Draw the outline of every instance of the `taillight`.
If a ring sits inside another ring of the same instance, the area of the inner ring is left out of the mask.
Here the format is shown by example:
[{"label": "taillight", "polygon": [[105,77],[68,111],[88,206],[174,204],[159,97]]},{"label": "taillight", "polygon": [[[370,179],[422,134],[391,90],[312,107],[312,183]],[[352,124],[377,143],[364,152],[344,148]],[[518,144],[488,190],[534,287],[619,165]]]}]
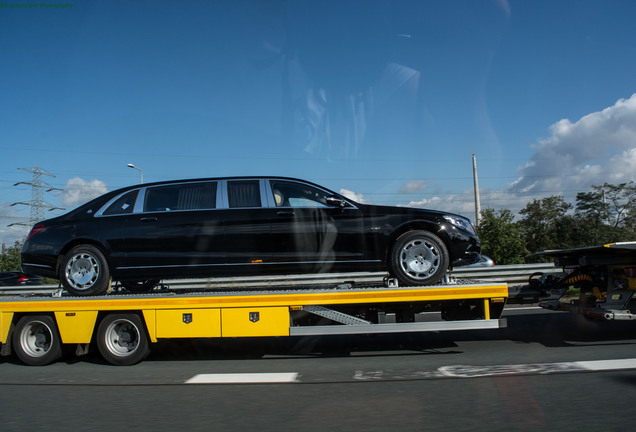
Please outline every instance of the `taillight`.
[{"label": "taillight", "polygon": [[29,280],[27,276],[23,274],[20,274],[19,279],[18,277],[18,282],[20,283],[27,282]]},{"label": "taillight", "polygon": [[27,241],[28,240],[41,231],[46,227],[42,224],[35,224],[32,229],[29,233],[27,237]]}]

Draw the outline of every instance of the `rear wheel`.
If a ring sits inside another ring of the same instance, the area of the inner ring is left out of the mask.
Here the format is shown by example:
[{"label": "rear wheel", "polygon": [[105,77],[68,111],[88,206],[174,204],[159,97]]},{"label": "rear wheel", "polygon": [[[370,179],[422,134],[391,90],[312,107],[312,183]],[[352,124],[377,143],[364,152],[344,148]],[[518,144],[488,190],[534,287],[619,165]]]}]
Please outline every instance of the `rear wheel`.
[{"label": "rear wheel", "polygon": [[73,248],[63,259],[60,268],[60,278],[64,286],[71,294],[79,296],[96,295],[102,294],[106,292],[110,286],[110,273],[108,264],[102,252],[97,248],[91,245],[83,245]]},{"label": "rear wheel", "polygon": [[132,314],[112,314],[105,317],[100,324],[98,328],[97,339],[97,346],[103,358],[109,363],[115,365],[133,365],[143,360],[149,353],[149,339],[142,320],[138,315]]},{"label": "rear wheel", "polygon": [[15,327],[12,340],[13,348],[18,358],[27,365],[37,366],[50,364],[60,359],[62,355],[62,345],[58,330],[52,317],[45,315],[35,315],[31,316],[25,316],[20,319]]},{"label": "rear wheel", "polygon": [[159,282],[159,280],[152,279],[154,280],[133,281],[131,280],[120,281],[121,285],[128,290],[134,293],[145,293],[151,291]]},{"label": "rear wheel", "polygon": [[396,241],[390,255],[390,270],[393,276],[397,278],[401,285],[407,286],[428,285],[439,283],[445,275],[449,265],[448,251],[442,240],[437,236],[427,231],[419,230],[414,230],[401,235]]}]

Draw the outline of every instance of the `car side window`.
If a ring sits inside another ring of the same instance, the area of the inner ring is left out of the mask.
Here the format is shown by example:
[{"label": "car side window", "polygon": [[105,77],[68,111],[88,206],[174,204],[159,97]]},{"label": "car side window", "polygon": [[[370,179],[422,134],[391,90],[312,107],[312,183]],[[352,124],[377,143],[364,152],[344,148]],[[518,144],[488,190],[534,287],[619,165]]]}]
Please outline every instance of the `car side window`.
[{"label": "car side window", "polygon": [[192,183],[152,187],[147,190],[144,205],[144,212],[173,211],[196,210],[212,209],[216,208],[216,192],[217,186],[216,182],[203,182],[201,183]]},{"label": "car side window", "polygon": [[305,184],[286,181],[272,181],[270,182],[275,201],[277,207],[329,207],[326,200],[328,195],[323,191]]},{"label": "car side window", "polygon": [[229,207],[231,208],[254,207],[260,207],[261,203],[259,181],[257,180],[247,180],[243,181],[230,181],[227,183]]},{"label": "car side window", "polygon": [[102,214],[105,215],[111,215],[130,214],[133,212],[134,206],[139,190],[133,190],[123,195],[110,205]]}]

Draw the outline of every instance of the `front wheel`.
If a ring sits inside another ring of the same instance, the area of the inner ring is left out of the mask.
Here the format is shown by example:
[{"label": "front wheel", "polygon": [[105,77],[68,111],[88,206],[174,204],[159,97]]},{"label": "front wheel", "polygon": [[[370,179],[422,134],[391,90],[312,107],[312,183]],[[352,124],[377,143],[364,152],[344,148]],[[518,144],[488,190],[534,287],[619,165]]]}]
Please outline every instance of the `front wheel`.
[{"label": "front wheel", "polygon": [[112,314],[105,317],[99,325],[97,335],[97,344],[99,351],[104,359],[110,364],[123,366],[136,364],[144,359],[149,353],[149,339],[142,320],[138,315],[132,314]]},{"label": "front wheel", "polygon": [[441,239],[433,233],[421,230],[415,230],[404,233],[396,240],[390,255],[390,273],[397,278],[401,285],[407,286],[430,285],[438,283],[442,280],[449,266],[449,258],[447,248]]},{"label": "front wheel", "polygon": [[61,339],[57,328],[53,318],[47,315],[34,315],[32,316],[25,316],[20,319],[16,325],[13,335],[12,342],[14,350],[18,358],[27,365],[36,366],[46,365],[54,362],[60,359],[62,355],[62,350]]},{"label": "front wheel", "polygon": [[82,245],[74,248],[67,254],[63,258],[60,268],[60,278],[67,291],[74,295],[79,296],[97,295],[105,293],[110,286],[110,273],[107,261],[102,252],[96,247],[89,245]]}]

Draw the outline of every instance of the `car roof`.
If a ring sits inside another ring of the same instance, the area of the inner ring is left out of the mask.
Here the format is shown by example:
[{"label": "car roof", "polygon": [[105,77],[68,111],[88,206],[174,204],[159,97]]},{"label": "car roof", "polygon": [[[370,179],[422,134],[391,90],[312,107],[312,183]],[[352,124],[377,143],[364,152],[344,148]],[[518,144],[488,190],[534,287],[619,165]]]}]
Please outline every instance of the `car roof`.
[{"label": "car roof", "polygon": [[259,180],[263,179],[268,180],[284,180],[304,183],[322,189],[335,193],[329,189],[321,185],[303,179],[281,176],[227,176],[225,177],[216,177],[202,178],[182,179],[168,180],[156,182],[132,185],[109,192],[108,194],[119,193],[141,187],[151,187],[164,185],[212,181],[223,181],[246,180]]}]

